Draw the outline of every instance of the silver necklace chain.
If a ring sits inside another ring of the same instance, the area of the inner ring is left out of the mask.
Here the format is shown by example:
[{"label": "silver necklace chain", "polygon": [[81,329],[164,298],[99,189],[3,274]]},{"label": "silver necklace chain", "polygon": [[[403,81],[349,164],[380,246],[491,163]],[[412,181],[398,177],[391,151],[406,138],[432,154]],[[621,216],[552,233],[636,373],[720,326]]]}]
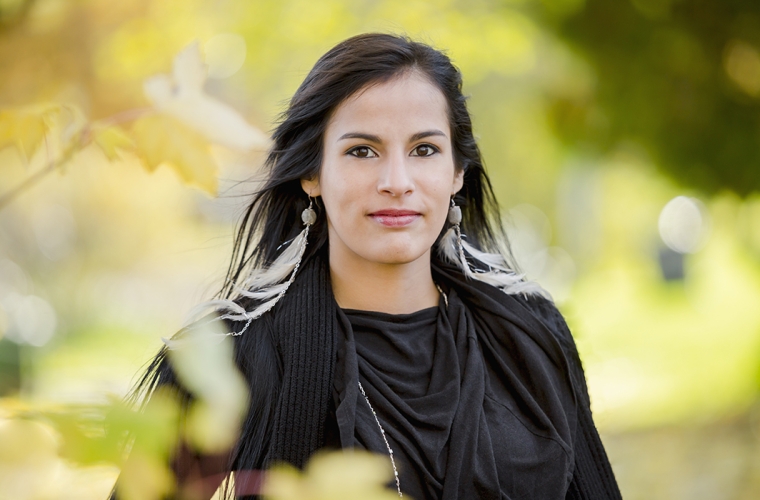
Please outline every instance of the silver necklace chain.
[{"label": "silver necklace chain", "polygon": [[397,468],[395,463],[393,451],[389,443],[383,427],[380,422],[376,412],[370,402],[360,381],[359,380],[358,386],[373,415],[378,426],[388,451],[391,463],[393,468],[395,480],[399,497],[404,497],[400,487],[400,482]]},{"label": "silver necklace chain", "polygon": [[[394,454],[388,440],[384,429],[380,422],[376,412],[369,400],[369,399],[360,381],[359,380],[358,386],[367,404],[371,411],[380,431],[386,446],[390,459],[393,468],[395,480],[399,497],[404,497],[400,487],[400,481],[397,468],[395,463]],[[436,288],[437,288],[444,300],[446,308],[448,308],[448,298],[439,285],[435,283]]]}]

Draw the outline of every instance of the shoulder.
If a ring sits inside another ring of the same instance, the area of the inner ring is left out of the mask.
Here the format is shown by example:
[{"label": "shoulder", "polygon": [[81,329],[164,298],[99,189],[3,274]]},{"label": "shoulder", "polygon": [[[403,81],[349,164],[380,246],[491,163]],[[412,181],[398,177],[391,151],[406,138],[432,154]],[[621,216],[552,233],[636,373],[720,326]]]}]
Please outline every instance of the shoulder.
[{"label": "shoulder", "polygon": [[454,288],[460,297],[470,304],[480,309],[489,309],[498,310],[505,308],[524,316],[526,312],[531,317],[543,324],[561,343],[563,348],[575,349],[574,341],[566,322],[552,300],[543,295],[545,291],[534,282],[517,282],[506,291],[506,287],[502,286],[498,280],[472,279],[464,276],[459,269],[444,263],[437,263],[433,268],[435,278],[440,279],[448,286]]},{"label": "shoulder", "polygon": [[446,286],[453,288],[469,309],[476,314],[502,316],[510,322],[516,323],[546,348],[547,352],[552,352],[565,357],[568,361],[570,370],[576,374],[582,370],[575,342],[563,316],[552,300],[541,294],[542,289],[536,285],[518,288],[506,293],[502,288],[480,280],[469,279],[456,269],[445,265],[438,265],[433,267],[436,279],[440,279]]},{"label": "shoulder", "polygon": [[558,340],[565,351],[577,355],[577,348],[572,334],[565,319],[553,301],[540,295],[535,294],[529,295],[518,294],[513,296],[515,300],[524,306],[550,330]]},{"label": "shoulder", "polygon": [[541,296],[531,296],[525,297],[521,295],[514,298],[528,309],[548,328],[558,341],[564,353],[572,381],[577,390],[583,404],[588,407],[590,403],[584,368],[573,336],[563,316],[556,306],[553,301]]}]

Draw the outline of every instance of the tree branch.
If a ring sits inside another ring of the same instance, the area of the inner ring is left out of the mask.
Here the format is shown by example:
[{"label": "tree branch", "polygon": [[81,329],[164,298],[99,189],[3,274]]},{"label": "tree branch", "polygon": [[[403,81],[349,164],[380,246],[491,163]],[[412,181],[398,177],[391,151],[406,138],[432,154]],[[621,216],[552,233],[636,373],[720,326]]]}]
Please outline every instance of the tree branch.
[{"label": "tree branch", "polygon": [[0,196],[0,211],[2,210],[16,198],[21,194],[35,185],[51,173],[68,161],[73,155],[80,141],[72,141],[72,144],[58,157],[48,162],[46,166],[28,177],[17,186]]},{"label": "tree branch", "polygon": [[152,111],[152,109],[147,107],[127,110],[101,120],[88,124],[73,137],[69,145],[60,156],[48,162],[45,167],[31,175],[14,188],[8,191],[0,196],[0,211],[21,194],[35,185],[51,173],[68,161],[74,154],[78,150],[84,149],[92,140],[92,135],[93,131],[100,127],[108,127],[131,121]]}]

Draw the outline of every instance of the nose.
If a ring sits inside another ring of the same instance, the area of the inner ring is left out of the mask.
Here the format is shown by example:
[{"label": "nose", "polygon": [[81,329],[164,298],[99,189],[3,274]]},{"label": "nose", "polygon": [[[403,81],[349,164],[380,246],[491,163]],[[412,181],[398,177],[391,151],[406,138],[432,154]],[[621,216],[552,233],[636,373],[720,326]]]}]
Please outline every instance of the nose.
[{"label": "nose", "polygon": [[396,197],[405,195],[411,193],[414,189],[414,183],[411,174],[409,170],[410,166],[407,161],[408,159],[404,152],[396,152],[386,157],[386,161],[382,163],[380,176],[378,180],[378,192]]}]

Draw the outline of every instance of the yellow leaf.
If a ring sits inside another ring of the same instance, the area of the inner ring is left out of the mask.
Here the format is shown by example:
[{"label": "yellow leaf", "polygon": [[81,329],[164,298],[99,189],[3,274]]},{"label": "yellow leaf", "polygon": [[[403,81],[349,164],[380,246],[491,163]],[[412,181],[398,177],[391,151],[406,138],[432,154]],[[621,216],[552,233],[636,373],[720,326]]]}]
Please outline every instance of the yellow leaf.
[{"label": "yellow leaf", "polygon": [[138,153],[141,157],[149,171],[153,171],[160,165],[166,163],[176,170],[185,182],[195,185],[213,195],[217,192],[217,166],[210,153],[208,141],[201,135],[170,116],[162,114],[156,114],[143,117],[135,121],[132,129]]},{"label": "yellow leaf", "polygon": [[17,463],[38,463],[43,456],[55,456],[58,443],[54,432],[47,426],[31,420],[16,419],[12,420],[0,420],[0,437],[4,444],[0,449],[0,464]]},{"label": "yellow leaf", "polygon": [[175,447],[179,436],[179,408],[175,392],[167,387],[159,387],[152,395],[142,411],[135,412],[123,404],[113,406],[107,419],[110,429],[116,436],[120,432],[128,431],[139,437],[133,444],[133,450],[138,450],[142,453],[162,459],[166,458]]},{"label": "yellow leaf", "polygon": [[0,468],[0,498],[18,499],[33,498],[49,498],[49,485],[55,480],[60,464],[56,452],[58,445],[58,438],[53,430],[46,425],[29,420],[15,419],[11,420],[0,420]]},{"label": "yellow leaf", "polygon": [[291,466],[276,466],[268,471],[264,489],[265,499],[270,500],[352,500],[360,498],[364,500],[391,500],[397,497],[397,493],[385,485],[393,478],[390,462],[387,456],[376,455],[358,450],[348,450],[336,452],[318,454],[310,460],[303,475]]},{"label": "yellow leaf", "polygon": [[121,466],[121,475],[117,483],[118,497],[128,500],[159,500],[171,495],[176,483],[169,466],[171,452],[176,449],[178,436],[179,410],[174,391],[166,387],[159,387],[153,394],[141,412],[134,412],[125,405],[121,404],[112,407],[112,413],[106,418],[112,434],[118,436],[128,430],[135,438],[128,457]]},{"label": "yellow leaf", "polygon": [[168,496],[173,490],[175,481],[172,472],[168,469],[166,462],[150,455],[144,455],[137,451],[133,451],[121,471],[121,475],[117,483],[118,497],[127,500],[159,500]]},{"label": "yellow leaf", "polygon": [[266,147],[268,140],[266,135],[248,123],[235,109],[205,93],[203,87],[207,74],[206,66],[203,62],[199,45],[196,41],[181,51],[174,59],[172,75],[158,75],[144,81],[144,89],[148,98],[156,109],[177,119],[202,135],[213,143],[236,149],[248,150]]},{"label": "yellow leaf", "polygon": [[60,111],[60,106],[49,104],[0,110],[0,150],[10,146],[15,146],[23,157],[27,160],[31,157],[39,146],[46,134],[50,129],[52,117]]},{"label": "yellow leaf", "polygon": [[200,451],[218,453],[228,449],[237,440],[240,426],[248,408],[248,397],[249,391],[246,381],[234,363],[233,344],[230,338],[226,336],[221,322],[210,322],[187,329],[181,340],[175,341],[169,351],[169,358],[180,382],[194,395],[195,400],[188,414],[186,430],[186,440]]},{"label": "yellow leaf", "polygon": [[119,158],[118,150],[132,150],[135,146],[133,139],[129,136],[119,127],[111,126],[113,127],[102,128],[93,132],[93,141],[104,153],[108,160],[113,161]]}]

